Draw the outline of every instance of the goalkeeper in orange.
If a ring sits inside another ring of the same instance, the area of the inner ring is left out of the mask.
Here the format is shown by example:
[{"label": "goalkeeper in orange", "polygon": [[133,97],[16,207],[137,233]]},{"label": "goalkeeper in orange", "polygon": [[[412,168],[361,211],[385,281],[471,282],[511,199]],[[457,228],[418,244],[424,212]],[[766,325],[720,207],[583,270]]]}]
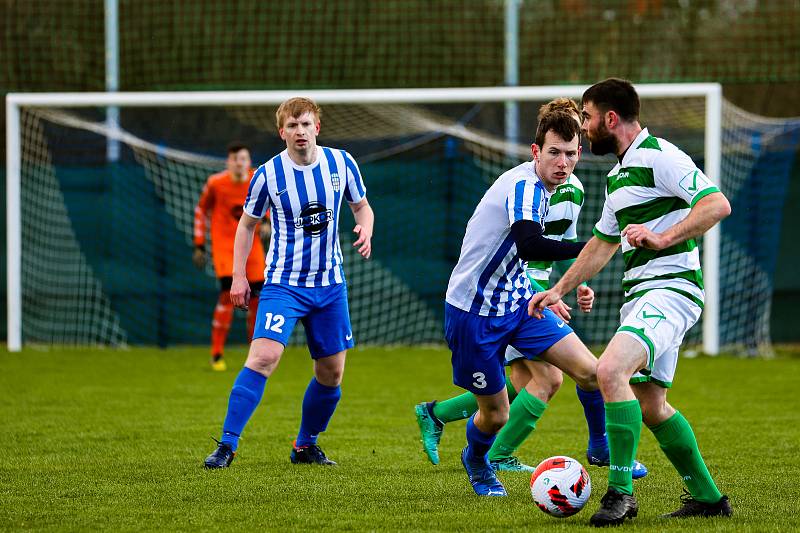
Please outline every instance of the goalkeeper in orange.
[{"label": "goalkeeper in orange", "polygon": [[[207,222],[210,221],[211,251],[215,273],[219,281],[220,292],[213,314],[211,336],[211,368],[219,372],[227,369],[223,356],[224,346],[233,318],[234,308],[229,294],[232,283],[234,238],[252,175],[250,150],[243,143],[233,142],[228,145],[227,152],[226,170],[209,176],[194,213],[194,246],[193,263],[200,269],[205,267],[207,259],[205,242]],[[268,240],[271,232],[269,220],[265,218],[261,224],[247,260],[247,277],[251,290],[251,297],[247,315],[248,339],[252,338],[259,295],[264,283],[264,250],[261,240]]]}]

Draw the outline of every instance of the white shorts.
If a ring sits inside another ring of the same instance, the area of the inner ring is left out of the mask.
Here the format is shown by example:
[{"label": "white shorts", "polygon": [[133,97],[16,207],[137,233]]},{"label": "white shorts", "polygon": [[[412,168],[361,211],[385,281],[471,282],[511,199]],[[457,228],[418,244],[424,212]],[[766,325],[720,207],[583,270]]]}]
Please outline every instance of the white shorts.
[{"label": "white shorts", "polygon": [[648,365],[632,376],[630,383],[652,382],[665,388],[672,386],[678,358],[679,348],[686,333],[699,319],[702,309],[698,304],[682,295],[666,289],[656,289],[648,292],[624,304],[620,311],[621,326],[616,332],[629,335],[640,342],[648,354]]}]

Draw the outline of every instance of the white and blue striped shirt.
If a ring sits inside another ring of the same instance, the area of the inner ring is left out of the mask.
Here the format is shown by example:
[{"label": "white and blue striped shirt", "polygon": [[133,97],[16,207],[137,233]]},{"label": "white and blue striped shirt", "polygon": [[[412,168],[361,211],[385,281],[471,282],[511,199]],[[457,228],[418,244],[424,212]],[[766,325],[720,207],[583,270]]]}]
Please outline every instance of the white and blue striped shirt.
[{"label": "white and blue striped shirt", "polygon": [[265,282],[305,287],[318,287],[345,282],[338,233],[339,214],[343,195],[349,203],[356,204],[366,197],[366,189],[356,162],[347,151],[317,146],[317,161],[305,166],[295,164],[285,150],[257,169],[252,178],[243,209],[251,217],[262,218],[267,208],[271,209],[272,237],[266,257]]},{"label": "white and blue striped shirt", "polygon": [[524,266],[518,256],[516,246],[510,231],[511,225],[520,220],[529,220],[543,224],[548,208],[549,194],[535,172],[534,163],[526,162],[502,174],[484,195],[468,223],[458,262],[451,275],[446,296],[447,303],[467,312],[484,316],[501,316],[515,311],[532,295],[530,285],[524,273]]}]

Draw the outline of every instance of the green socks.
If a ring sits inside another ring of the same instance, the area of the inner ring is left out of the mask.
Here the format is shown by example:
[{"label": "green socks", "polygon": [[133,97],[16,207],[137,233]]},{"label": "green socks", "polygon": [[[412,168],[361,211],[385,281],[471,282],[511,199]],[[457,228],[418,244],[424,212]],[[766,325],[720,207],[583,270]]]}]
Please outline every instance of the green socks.
[{"label": "green socks", "polygon": [[637,450],[640,437],[642,422],[642,412],[638,400],[605,403],[606,423],[606,430],[610,453],[609,480],[608,485],[625,494],[632,495],[633,491],[632,474],[633,463]]},{"label": "green socks", "polygon": [[547,404],[529,393],[526,389],[523,389],[511,404],[508,422],[503,426],[489,452],[489,459],[493,461],[512,456],[523,442],[535,428],[536,423],[545,411]]},{"label": "green socks", "polygon": [[[433,415],[440,421],[445,424],[453,421],[465,419],[469,417],[478,410],[476,397],[471,392],[466,392],[460,395],[441,402],[436,402],[433,407]],[[506,388],[508,392],[510,402],[512,402],[516,394],[513,386],[508,378],[506,378]]]},{"label": "green socks", "polygon": [[650,428],[665,454],[674,466],[683,480],[692,496],[698,501],[706,503],[716,503],[723,497],[714,482],[701,456],[694,433],[689,423],[678,411],[672,417],[662,423]]},{"label": "green socks", "polygon": [[433,415],[440,421],[445,424],[450,422],[467,418],[477,411],[477,401],[474,395],[468,391],[462,394],[441,402],[436,402],[433,407]]},{"label": "green socks", "polygon": [[[693,432],[687,420],[677,411],[670,419],[650,428],[665,454],[679,473],[691,494],[696,500],[706,503],[717,503],[722,496],[710,475],[701,455]],[[638,446],[642,421],[641,409],[638,400],[606,403],[606,426],[610,452],[609,486],[627,494],[632,494],[632,465]]]}]

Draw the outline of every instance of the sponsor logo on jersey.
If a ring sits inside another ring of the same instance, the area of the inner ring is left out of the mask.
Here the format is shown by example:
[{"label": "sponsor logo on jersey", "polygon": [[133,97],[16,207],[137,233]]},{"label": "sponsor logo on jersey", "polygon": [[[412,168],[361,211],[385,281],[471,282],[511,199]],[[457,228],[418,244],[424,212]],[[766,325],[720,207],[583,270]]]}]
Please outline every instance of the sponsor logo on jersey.
[{"label": "sponsor logo on jersey", "polygon": [[340,190],[340,180],[339,176],[337,172],[333,172],[331,175],[331,181],[334,192],[339,192]]},{"label": "sponsor logo on jersey", "polygon": [[333,211],[320,202],[313,201],[304,205],[299,216],[294,219],[294,224],[295,228],[302,228],[306,235],[317,236],[323,233],[327,230],[327,226],[332,222],[333,216]]},{"label": "sponsor logo on jersey", "polygon": [[681,188],[690,194],[694,194],[700,190],[707,188],[708,182],[699,170],[695,170],[685,175],[680,181],[679,185]]},{"label": "sponsor logo on jersey", "polygon": [[661,321],[666,319],[665,314],[655,306],[649,303],[645,303],[637,314],[637,318],[643,322],[652,329],[655,329]]}]

